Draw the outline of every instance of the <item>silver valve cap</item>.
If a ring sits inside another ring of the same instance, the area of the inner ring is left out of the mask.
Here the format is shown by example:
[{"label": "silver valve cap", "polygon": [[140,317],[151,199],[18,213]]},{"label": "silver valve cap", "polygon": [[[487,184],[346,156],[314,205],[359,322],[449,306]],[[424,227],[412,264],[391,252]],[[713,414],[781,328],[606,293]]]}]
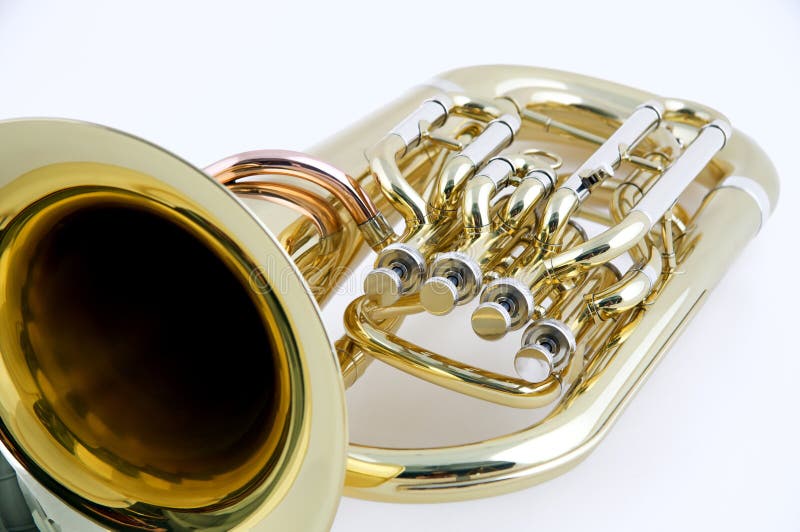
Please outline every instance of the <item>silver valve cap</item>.
[{"label": "silver valve cap", "polygon": [[446,315],[457,305],[462,305],[471,300],[478,295],[482,282],[482,273],[479,265],[468,256],[460,252],[448,252],[438,254],[430,270],[431,277],[424,283],[420,293],[421,304],[429,312],[436,315]]},{"label": "silver valve cap", "polygon": [[563,321],[552,319],[542,319],[533,322],[525,331],[522,338],[522,346],[515,356],[515,368],[520,377],[531,382],[540,382],[548,377],[555,371],[564,367],[576,349],[576,341],[572,331]]},{"label": "silver valve cap", "polygon": [[485,339],[496,339],[502,337],[509,330],[514,330],[523,326],[529,319],[534,309],[533,297],[527,286],[513,278],[499,278],[486,285],[481,295],[482,302],[474,312],[471,321],[474,332]]},{"label": "silver valve cap", "polygon": [[425,277],[427,268],[424,258],[416,248],[402,243],[395,243],[387,246],[379,253],[375,263],[375,267],[366,277],[364,283],[364,291],[369,298],[382,306],[387,306],[396,302],[404,294],[416,293],[420,288]]}]

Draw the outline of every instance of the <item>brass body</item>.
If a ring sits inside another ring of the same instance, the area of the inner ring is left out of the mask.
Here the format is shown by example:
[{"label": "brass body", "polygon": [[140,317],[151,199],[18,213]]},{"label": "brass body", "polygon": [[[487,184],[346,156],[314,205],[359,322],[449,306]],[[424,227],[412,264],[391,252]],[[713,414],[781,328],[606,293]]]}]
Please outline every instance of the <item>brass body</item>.
[{"label": "brass body", "polygon": [[[528,67],[488,66],[451,71],[417,88],[307,153],[347,175],[331,185],[302,168],[276,167],[275,160],[252,153],[219,162],[203,172],[143,141],[94,125],[49,119],[0,123],[0,422],[3,450],[46,514],[66,530],[86,528],[323,530],[330,526],[341,493],[376,500],[419,502],[455,500],[503,493],[549,479],[578,463],[597,443],[778,200],[778,183],[774,168],[758,147],[738,130],[681,196],[666,218],[649,232],[633,214],[617,230],[637,224],[636,237],[614,253],[621,232],[575,244],[598,260],[558,262],[557,276],[548,268],[572,246],[559,240],[537,244],[535,226],[543,209],[545,189],[516,175],[504,187],[525,186],[487,210],[486,198],[496,196],[486,183],[469,183],[476,170],[460,152],[498,116],[518,112],[523,124],[500,156],[557,155],[559,181],[566,177],[640,104],[655,95],[579,75]],[[402,337],[403,316],[424,311],[416,293],[388,299],[383,306],[366,297],[355,298],[344,316],[347,335],[332,344],[317,313],[352,265],[369,253],[397,243],[415,244],[430,263],[436,253],[470,249],[487,279],[534,271],[535,316],[548,316],[548,306],[576,331],[577,351],[557,374],[535,383],[462,364],[456,354],[437,354]],[[373,358],[450,389],[514,408],[552,407],[546,419],[522,431],[484,441],[431,449],[388,449],[350,443],[347,459],[343,385],[355,384]],[[663,98],[665,125],[646,137],[579,206],[569,205],[577,219],[615,228],[631,209],[663,171],[718,113],[690,102]],[[387,132],[429,98],[452,101],[452,110],[408,147]],[[600,285],[583,279],[607,257],[591,247],[601,245],[610,258],[627,252],[637,267]],[[732,186],[716,187],[730,175],[746,176],[766,192],[766,214],[746,191]],[[481,200],[481,210],[463,218],[458,211],[465,188]],[[376,212],[406,225],[396,235]],[[469,245],[481,233],[491,236],[491,245]],[[462,220],[482,220],[477,232]],[[656,270],[657,284],[644,274]],[[663,266],[650,267],[663,254]]]}]

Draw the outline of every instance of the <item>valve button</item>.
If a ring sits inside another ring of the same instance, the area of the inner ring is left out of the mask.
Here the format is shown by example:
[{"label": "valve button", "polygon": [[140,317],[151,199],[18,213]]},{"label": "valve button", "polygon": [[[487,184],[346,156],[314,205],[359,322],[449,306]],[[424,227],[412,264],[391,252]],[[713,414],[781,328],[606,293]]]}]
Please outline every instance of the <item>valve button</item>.
[{"label": "valve button", "polygon": [[392,269],[388,268],[376,268],[367,275],[364,281],[364,290],[369,299],[381,306],[386,307],[395,303],[399,300],[402,283],[400,275]]},{"label": "valve button", "polygon": [[420,299],[423,306],[430,313],[436,315],[446,315],[455,307],[458,300],[458,294],[457,289],[451,281],[446,278],[445,277],[432,277],[426,281],[421,290]]},{"label": "valve button", "polygon": [[547,379],[551,374],[553,370],[552,354],[542,346],[535,345],[533,346],[526,346],[519,350],[515,356],[514,365],[516,371],[519,376],[529,382],[534,383],[538,383]]},{"label": "valve button", "polygon": [[471,321],[473,329],[480,337],[487,339],[497,339],[504,335],[511,325],[511,317],[508,309],[499,303],[493,302],[487,302],[482,304],[473,312]]}]

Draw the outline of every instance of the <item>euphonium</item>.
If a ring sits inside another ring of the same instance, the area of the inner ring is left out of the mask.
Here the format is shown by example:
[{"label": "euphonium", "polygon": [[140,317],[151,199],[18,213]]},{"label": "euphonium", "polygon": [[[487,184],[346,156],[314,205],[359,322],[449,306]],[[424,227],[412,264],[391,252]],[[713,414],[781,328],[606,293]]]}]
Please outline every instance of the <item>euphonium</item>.
[{"label": "euphonium", "polygon": [[[711,108],[569,73],[523,67],[493,66],[462,69],[441,75],[307,153],[267,150],[239,154],[201,170],[145,141],[97,125],[63,120],[17,120],[0,123],[0,438],[36,524],[43,529],[201,529],[323,530],[329,527],[341,494],[387,501],[443,501],[504,493],[548,479],[577,464],[596,444],[725,271],[773,210],[779,193],[776,172],[759,147]],[[548,409],[545,418],[524,430],[478,442],[427,449],[391,449],[347,443],[343,391],[359,379],[373,358],[444,388],[509,407]],[[516,333],[521,348],[503,355],[514,372],[498,373],[463,362],[457,353],[437,353],[402,334],[404,317],[424,311],[442,317],[461,305],[472,305],[470,329],[486,340]],[[374,265],[344,315],[345,337],[331,341],[318,313],[352,265],[372,252]],[[9,521],[17,493],[0,502]]]}]

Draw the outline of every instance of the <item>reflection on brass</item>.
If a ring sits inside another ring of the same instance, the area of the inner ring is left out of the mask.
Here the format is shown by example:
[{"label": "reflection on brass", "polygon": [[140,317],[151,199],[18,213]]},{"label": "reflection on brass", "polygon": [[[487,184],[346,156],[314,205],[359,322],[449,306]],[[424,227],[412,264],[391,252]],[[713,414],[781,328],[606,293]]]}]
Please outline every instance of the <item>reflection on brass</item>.
[{"label": "reflection on brass", "polygon": [[[23,120],[0,122],[0,449],[23,481],[39,523],[46,517],[62,529],[221,530],[327,530],[343,493],[367,499],[412,502],[448,501],[499,494],[547,480],[577,464],[593,448],[734,259],[773,211],[779,193],[776,172],[759,147],[710,108],[573,74],[527,67],[485,66],[444,73],[307,153],[265,149],[227,157],[202,171],[144,141],[101,126],[64,120]],[[392,449],[347,442],[343,386],[356,386],[374,359],[435,385],[506,407],[547,409],[542,420],[520,431],[475,442],[426,449]],[[492,340],[517,329],[521,334],[519,351],[488,355],[506,358],[519,374],[507,376],[461,360],[458,353],[435,352],[403,331],[404,317],[422,312],[442,316],[470,304],[473,318],[459,329]],[[348,298],[343,337],[332,343],[317,309],[334,297]],[[374,266],[365,279],[353,279],[352,268],[367,255]]]}]

